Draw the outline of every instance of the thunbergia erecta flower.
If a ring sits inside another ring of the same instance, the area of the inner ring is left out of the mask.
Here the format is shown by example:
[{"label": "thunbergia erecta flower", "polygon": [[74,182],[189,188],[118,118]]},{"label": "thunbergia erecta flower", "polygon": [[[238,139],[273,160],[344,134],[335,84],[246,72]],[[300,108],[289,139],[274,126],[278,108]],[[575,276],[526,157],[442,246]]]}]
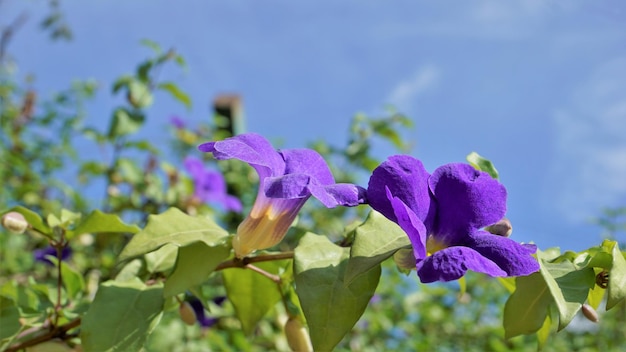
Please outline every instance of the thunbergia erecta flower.
[{"label": "thunbergia erecta flower", "polygon": [[237,257],[243,257],[255,250],[272,247],[281,241],[300,210],[311,194],[327,207],[344,206],[355,206],[364,202],[365,189],[351,184],[336,184],[328,166],[320,154],[310,149],[287,149],[278,151],[262,136],[252,133],[246,133],[220,141],[205,143],[199,146],[199,150],[212,153],[217,160],[234,158],[249,163],[259,175],[259,187],[256,199],[250,213],[239,226],[232,244]]},{"label": "thunbergia erecta flower", "polygon": [[170,123],[177,129],[182,129],[186,127],[186,125],[185,121],[181,118],[177,116],[171,116],[170,119]]},{"label": "thunbergia erecta flower", "polygon": [[408,155],[398,155],[389,158],[374,170],[369,182],[367,195],[370,205],[389,219],[397,223],[407,234],[412,244],[418,276],[422,282],[449,281],[460,278],[469,270],[499,277],[528,275],[539,270],[539,265],[532,255],[537,249],[534,245],[520,244],[506,237],[492,234],[482,229],[501,220],[506,212],[506,190],[503,185],[484,172],[479,171],[467,164],[455,163],[444,165],[436,169],[431,176],[420,161]]},{"label": "thunbergia erecta flower", "polygon": [[225,209],[237,212],[242,211],[242,205],[239,199],[227,193],[227,188],[226,183],[222,174],[216,171],[206,168],[200,159],[193,157],[187,157],[184,161],[184,166],[191,175],[194,182],[194,196],[204,202],[215,202],[223,205]]},{"label": "thunbergia erecta flower", "polygon": [[[193,297],[188,300],[189,304],[193,310],[197,321],[203,328],[208,328],[215,325],[219,322],[219,318],[215,317],[207,317],[205,313],[205,309],[203,305],[199,299]],[[221,306],[224,299],[220,298],[221,300],[220,302],[214,301],[217,305]]]},{"label": "thunbergia erecta flower", "polygon": [[[57,250],[53,246],[49,246],[44,248],[33,250],[33,256],[36,261],[44,263],[48,265],[54,265],[52,261],[46,257],[49,256],[57,257]],[[67,246],[62,249],[61,256],[61,260],[64,261],[68,259],[72,255],[72,251],[70,247]]]}]

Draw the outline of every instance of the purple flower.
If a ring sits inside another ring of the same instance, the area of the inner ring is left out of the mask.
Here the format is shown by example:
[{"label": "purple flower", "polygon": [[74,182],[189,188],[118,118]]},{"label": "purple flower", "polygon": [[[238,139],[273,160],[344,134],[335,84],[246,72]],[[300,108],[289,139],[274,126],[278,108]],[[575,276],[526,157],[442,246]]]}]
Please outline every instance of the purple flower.
[{"label": "purple flower", "polygon": [[205,143],[199,146],[199,150],[212,153],[219,160],[235,158],[248,163],[255,169],[259,177],[259,189],[253,208],[248,216],[239,226],[233,244],[237,257],[242,257],[258,249],[270,248],[280,242],[303,205],[312,194],[327,207],[344,206],[355,206],[364,202],[365,189],[351,184],[336,184],[327,164],[317,152],[309,149],[288,149],[277,152],[264,137],[251,133],[247,133],[215,142]]},{"label": "purple flower", "polygon": [[170,123],[177,129],[181,129],[185,128],[186,125],[184,120],[177,116],[171,116],[170,119]]},{"label": "purple flower", "polygon": [[498,277],[528,275],[539,270],[539,265],[532,255],[537,249],[534,245],[520,244],[508,238],[495,235],[481,229],[497,222],[504,217],[506,210],[506,189],[498,181],[466,164],[448,164],[437,168],[431,176],[418,159],[404,155],[392,156],[375,169],[370,179],[367,194],[370,205],[391,220],[397,223],[407,234],[413,246],[417,272],[422,282],[449,281],[462,277],[468,269]]},{"label": "purple flower", "polygon": [[204,328],[208,328],[218,323],[219,318],[213,317],[208,317],[206,316],[204,307],[201,301],[195,297],[190,297],[187,301],[193,310],[195,314],[197,322]]},{"label": "purple flower", "polygon": [[184,166],[191,175],[194,182],[194,196],[204,202],[216,202],[221,204],[228,210],[238,212],[242,210],[242,205],[239,199],[228,194],[225,181],[221,173],[205,168],[203,163],[200,159],[193,157],[187,157],[184,161]]},{"label": "purple flower", "polygon": [[[49,256],[57,257],[57,252],[56,248],[52,246],[49,246],[44,248],[33,250],[33,254],[35,261],[41,262],[48,265],[54,265],[51,260],[46,257]],[[70,247],[67,246],[62,249],[61,256],[61,260],[63,261],[67,260],[71,256],[72,252]]]}]

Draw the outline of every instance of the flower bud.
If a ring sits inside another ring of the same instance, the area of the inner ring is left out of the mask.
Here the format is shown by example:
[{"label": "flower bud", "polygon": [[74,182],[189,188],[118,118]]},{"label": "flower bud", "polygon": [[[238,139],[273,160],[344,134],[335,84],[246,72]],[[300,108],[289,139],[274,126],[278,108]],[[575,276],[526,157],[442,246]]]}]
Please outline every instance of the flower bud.
[{"label": "flower bud", "polygon": [[511,234],[513,229],[512,226],[511,222],[507,218],[503,218],[503,219],[492,225],[486,227],[485,230],[493,234],[505,237],[509,237]]},{"label": "flower bud", "polygon": [[598,314],[594,308],[587,304],[583,304],[582,307],[582,312],[585,317],[589,320],[595,323],[597,323],[599,320]]},{"label": "flower bud", "polygon": [[16,234],[21,234],[25,232],[29,225],[24,216],[17,212],[9,212],[2,216],[1,224],[5,228],[10,232]]},{"label": "flower bud", "polygon": [[288,344],[293,351],[298,352],[303,352],[313,351],[312,345],[309,336],[307,329],[302,324],[297,317],[290,317],[287,321],[285,325],[284,329]]},{"label": "flower bud", "polygon": [[192,307],[188,302],[181,302],[180,306],[179,307],[179,314],[183,322],[188,325],[194,325],[196,322],[196,315],[193,308]]}]

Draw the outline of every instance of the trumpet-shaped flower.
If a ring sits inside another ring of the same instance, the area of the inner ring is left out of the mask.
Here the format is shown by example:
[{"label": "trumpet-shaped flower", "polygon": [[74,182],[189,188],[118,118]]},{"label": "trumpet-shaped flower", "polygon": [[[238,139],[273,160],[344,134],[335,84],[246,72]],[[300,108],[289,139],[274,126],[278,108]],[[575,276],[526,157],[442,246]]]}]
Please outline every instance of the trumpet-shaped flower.
[{"label": "trumpet-shaped flower", "polygon": [[[48,246],[44,248],[33,250],[33,256],[35,261],[43,263],[52,266],[55,264],[47,256],[57,257],[58,253],[56,248],[52,246]],[[61,252],[61,256],[60,260],[65,261],[69,259],[72,254],[71,248],[67,246],[64,246]]]},{"label": "trumpet-shaped flower", "polygon": [[375,169],[369,181],[367,197],[371,206],[401,227],[407,234],[412,244],[418,276],[422,282],[449,281],[462,277],[468,269],[498,277],[527,275],[539,270],[539,265],[532,255],[537,249],[534,245],[520,244],[506,237],[495,235],[482,229],[487,226],[493,225],[504,217],[506,210],[506,189],[498,181],[466,164],[448,164],[437,168],[431,176],[418,159],[404,155],[397,155],[390,158]]},{"label": "trumpet-shaped flower", "polygon": [[326,207],[345,206],[353,206],[364,203],[365,189],[351,184],[336,184],[327,164],[316,151],[308,149],[289,149],[276,151],[264,137],[251,133],[247,133],[215,142],[204,143],[198,147],[200,151],[213,153],[214,157],[221,160],[234,158],[246,162],[255,169],[259,177],[259,187],[256,199],[250,213],[239,226],[233,244],[237,257],[242,257],[256,250],[272,247],[282,240],[299,211],[311,195],[321,201]]},{"label": "trumpet-shaped flower", "polygon": [[205,168],[204,164],[200,159],[193,157],[187,157],[184,161],[184,166],[191,175],[194,182],[194,196],[204,202],[216,202],[222,205],[228,210],[238,212],[242,210],[241,202],[235,197],[227,193],[227,188],[226,183],[222,174],[216,171]]}]

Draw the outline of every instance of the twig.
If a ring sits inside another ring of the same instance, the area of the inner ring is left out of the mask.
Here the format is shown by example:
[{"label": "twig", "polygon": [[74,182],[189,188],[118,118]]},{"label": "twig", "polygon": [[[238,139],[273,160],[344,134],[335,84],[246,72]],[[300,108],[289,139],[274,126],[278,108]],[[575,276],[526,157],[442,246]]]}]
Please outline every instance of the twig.
[{"label": "twig", "polygon": [[4,58],[8,44],[12,38],[15,33],[19,28],[27,19],[26,13],[22,13],[7,27],[4,29],[0,35],[0,62],[2,62]]},{"label": "twig", "polygon": [[23,342],[14,345],[5,350],[5,352],[16,352],[18,351],[58,337],[62,338],[66,332],[80,325],[82,319],[78,318],[71,321],[66,324],[53,329],[48,332],[44,334]]},{"label": "twig", "polygon": [[274,282],[280,285],[281,281],[281,278],[277,275],[272,274],[260,268],[250,264],[249,264],[244,267],[246,268],[256,272],[268,278]]}]

